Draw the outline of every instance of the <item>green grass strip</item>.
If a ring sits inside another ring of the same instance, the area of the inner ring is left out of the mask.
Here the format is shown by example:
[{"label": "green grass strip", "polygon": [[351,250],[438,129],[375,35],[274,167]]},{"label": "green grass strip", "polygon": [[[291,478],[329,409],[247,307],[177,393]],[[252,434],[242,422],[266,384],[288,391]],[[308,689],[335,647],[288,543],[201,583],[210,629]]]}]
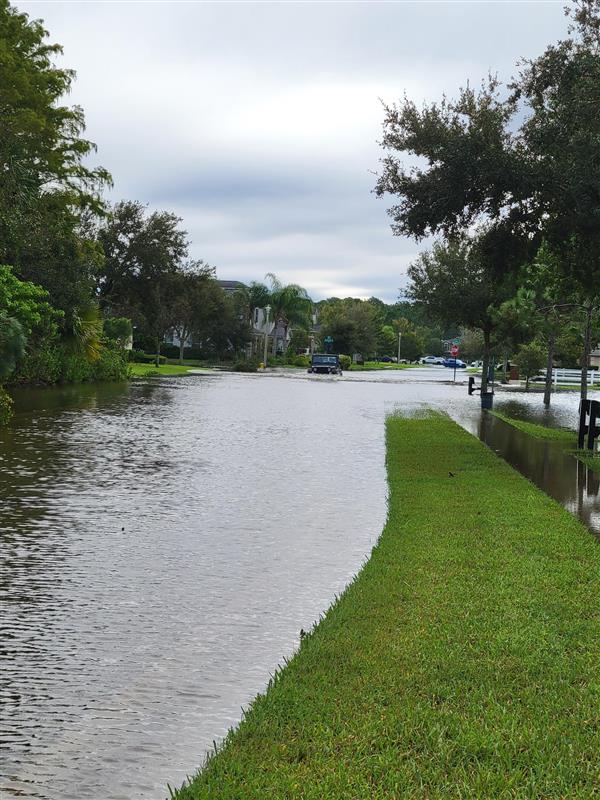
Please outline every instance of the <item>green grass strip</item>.
[{"label": "green grass strip", "polygon": [[368,563],[302,643],[293,660],[272,679],[265,694],[258,696],[238,727],[190,785],[174,795],[182,800],[267,798],[448,800],[472,798],[596,798],[600,781],[600,550],[596,541],[578,521],[479,442],[444,416],[425,419],[391,418],[387,424],[387,463],[390,492],[388,521]]},{"label": "green grass strip", "polygon": [[401,370],[420,368],[421,365],[409,364],[401,364],[386,362],[366,362],[363,364],[352,364],[349,369],[352,371]]},{"label": "green grass strip", "polygon": [[146,377],[175,376],[192,374],[200,368],[198,367],[174,364],[162,364],[158,367],[155,365],[144,363],[129,363],[131,377]]},{"label": "green grass strip", "polygon": [[600,453],[596,452],[591,452],[588,450],[578,450],[573,453],[574,457],[586,465],[591,471],[600,473]]},{"label": "green grass strip", "polygon": [[567,444],[574,444],[577,440],[577,432],[564,428],[553,428],[533,423],[512,418],[496,410],[487,412],[521,431],[536,438],[554,440],[563,442]]}]

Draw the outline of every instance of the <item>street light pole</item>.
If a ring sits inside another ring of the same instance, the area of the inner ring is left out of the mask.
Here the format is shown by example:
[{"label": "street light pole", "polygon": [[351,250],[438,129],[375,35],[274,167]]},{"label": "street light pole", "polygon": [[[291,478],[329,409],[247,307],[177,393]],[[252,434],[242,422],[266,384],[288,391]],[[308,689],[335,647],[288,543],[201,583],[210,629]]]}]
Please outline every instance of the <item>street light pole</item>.
[{"label": "street light pole", "polygon": [[398,354],[397,361],[398,365],[400,363],[401,351],[401,332],[399,332],[398,335]]},{"label": "street light pole", "polygon": [[266,369],[267,363],[267,354],[268,334],[268,330],[269,314],[271,310],[269,304],[265,308],[265,323],[264,346],[264,351],[263,364]]}]

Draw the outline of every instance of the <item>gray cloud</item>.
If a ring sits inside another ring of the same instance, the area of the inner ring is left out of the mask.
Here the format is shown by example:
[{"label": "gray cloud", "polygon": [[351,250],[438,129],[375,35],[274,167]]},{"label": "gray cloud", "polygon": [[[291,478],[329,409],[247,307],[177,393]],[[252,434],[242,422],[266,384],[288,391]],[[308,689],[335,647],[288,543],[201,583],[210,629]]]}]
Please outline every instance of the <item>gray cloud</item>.
[{"label": "gray cloud", "polygon": [[109,167],[116,181],[111,199],[135,199],[179,213],[193,241],[192,254],[217,266],[219,277],[244,280],[262,279],[267,270],[304,285],[316,297],[353,294],[394,300],[408,265],[420,249],[416,243],[391,236],[384,202],[371,194],[378,162],[382,114],[380,98],[392,103],[405,93],[418,102],[453,93],[468,80],[476,83],[491,70],[509,80],[520,57],[532,57],[567,30],[560,2],[440,3],[197,3],[199,4],[21,2],[17,5],[34,17],[43,17],[52,39],[65,46],[64,63],[79,73],[70,100],[85,108],[89,137],[98,144],[97,162]]}]

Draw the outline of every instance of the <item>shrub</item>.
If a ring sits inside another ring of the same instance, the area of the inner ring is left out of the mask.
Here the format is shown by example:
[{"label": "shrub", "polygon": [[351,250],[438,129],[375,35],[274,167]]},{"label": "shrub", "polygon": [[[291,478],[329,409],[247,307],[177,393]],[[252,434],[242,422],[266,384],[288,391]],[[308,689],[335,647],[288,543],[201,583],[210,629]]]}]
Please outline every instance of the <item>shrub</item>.
[{"label": "shrub", "polygon": [[99,381],[121,381],[126,379],[129,375],[129,369],[126,356],[119,346],[112,343],[106,343],[103,348],[99,359],[93,363],[93,379]]},{"label": "shrub", "polygon": [[[175,345],[162,343],[159,351],[168,359],[179,359],[180,355],[179,347]],[[197,347],[185,347],[183,354],[184,359],[195,360],[200,360],[204,357],[201,349]]]},{"label": "shrub", "polygon": [[56,341],[43,344],[27,353],[19,363],[12,379],[16,382],[33,383],[54,384],[60,380],[63,368],[63,349]]},{"label": "shrub", "polygon": [[294,366],[301,367],[306,367],[310,366],[310,357],[305,355],[297,355],[289,359],[289,363]]},{"label": "shrub", "polygon": [[0,386],[0,426],[6,425],[14,413],[12,409],[13,404],[13,400],[8,394],[2,386]]},{"label": "shrub", "polygon": [[63,350],[62,359],[62,365],[60,377],[60,382],[69,383],[80,383],[92,380],[94,376],[94,370],[95,364],[87,360],[83,354],[75,353],[70,353]]},{"label": "shrub", "polygon": [[[148,354],[142,351],[138,350],[132,350],[128,352],[128,360],[132,362],[139,363],[150,363],[148,364],[156,363],[156,355],[152,354]],[[163,355],[159,355],[159,364],[166,364],[167,357]]]},{"label": "shrub", "polygon": [[346,355],[339,355],[340,364],[341,364],[343,370],[349,370],[351,366],[352,362],[352,360],[350,356]]},{"label": "shrub", "polygon": [[249,359],[243,358],[234,362],[232,367],[233,371],[240,372],[257,372],[259,363],[259,361],[255,358]]}]

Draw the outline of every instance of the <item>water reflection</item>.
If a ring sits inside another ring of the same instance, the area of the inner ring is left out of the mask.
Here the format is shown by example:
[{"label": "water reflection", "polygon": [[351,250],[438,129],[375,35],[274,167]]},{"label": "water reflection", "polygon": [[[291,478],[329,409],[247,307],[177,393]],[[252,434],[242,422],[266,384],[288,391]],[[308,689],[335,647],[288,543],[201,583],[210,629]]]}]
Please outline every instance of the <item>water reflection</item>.
[{"label": "water reflection", "polygon": [[[239,719],[241,709],[265,684],[277,664],[296,647],[300,629],[309,627],[365,560],[383,525],[386,506],[384,417],[395,408],[419,408],[425,403],[445,411],[488,442],[539,485],[554,485],[558,498],[593,526],[599,515],[597,477],[547,443],[534,441],[497,421],[482,420],[476,398],[468,398],[464,386],[426,383],[386,375],[344,380],[309,380],[307,376],[204,376],[101,387],[84,387],[22,392],[17,398],[19,412],[12,425],[0,432],[0,589],[3,600],[1,762],[1,796],[102,800],[164,798],[166,782],[180,782],[202,762],[205,751]],[[571,424],[577,408],[572,398],[557,398],[553,413],[558,424]],[[522,396],[519,408],[533,411],[540,398]],[[515,397],[498,397],[497,406],[505,411]]]},{"label": "water reflection", "polygon": [[[551,440],[537,439],[521,432],[509,424],[485,412],[480,418],[477,433],[482,440],[525,476],[576,515],[595,533],[600,535],[600,510],[598,502],[600,487],[600,475],[590,470],[566,451],[564,445]],[[514,403],[503,405],[503,413],[519,415],[521,419],[539,420],[540,416],[528,412]]]}]

